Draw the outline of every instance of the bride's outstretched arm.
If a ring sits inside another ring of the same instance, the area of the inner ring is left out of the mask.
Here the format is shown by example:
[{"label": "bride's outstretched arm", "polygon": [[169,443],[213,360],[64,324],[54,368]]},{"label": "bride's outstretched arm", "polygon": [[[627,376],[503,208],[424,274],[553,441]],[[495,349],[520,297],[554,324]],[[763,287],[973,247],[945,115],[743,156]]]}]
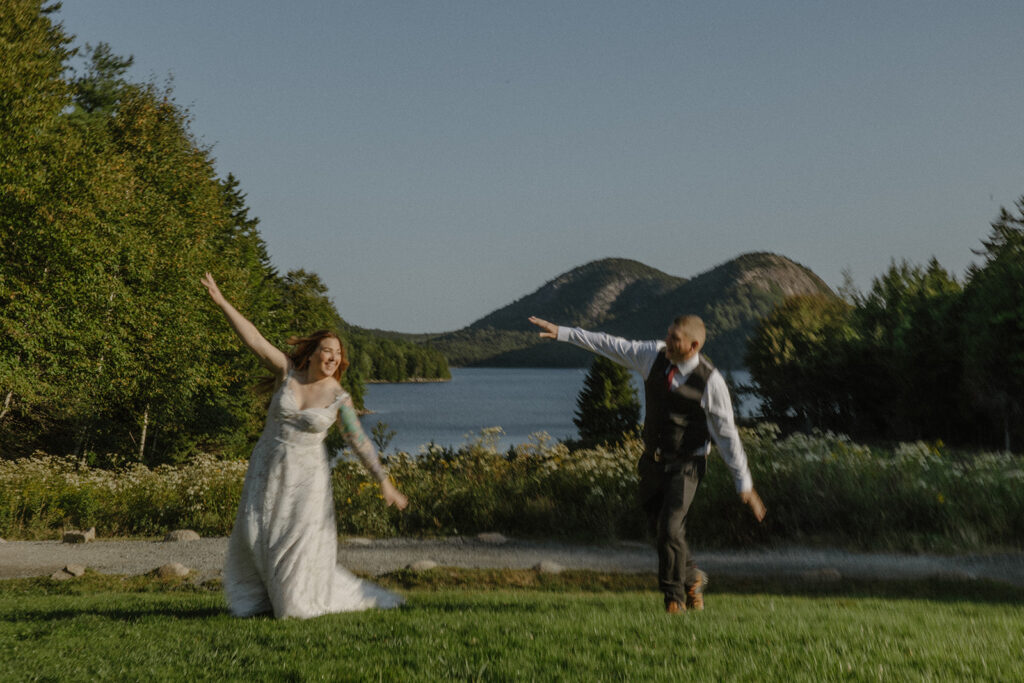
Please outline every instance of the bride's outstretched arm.
[{"label": "bride's outstretched arm", "polygon": [[338,425],[344,438],[348,444],[356,453],[363,465],[380,484],[382,492],[386,505],[393,505],[400,510],[404,509],[408,504],[408,500],[391,482],[380,461],[377,451],[366,435],[360,424],[350,397],[346,395],[342,399],[339,409]]},{"label": "bride's outstretched arm", "polygon": [[266,340],[254,325],[238,312],[230,302],[224,297],[211,274],[207,272],[201,281],[206,288],[215,304],[220,308],[236,333],[242,341],[260,360],[263,365],[273,372],[284,374],[288,369],[288,360],[285,354]]}]

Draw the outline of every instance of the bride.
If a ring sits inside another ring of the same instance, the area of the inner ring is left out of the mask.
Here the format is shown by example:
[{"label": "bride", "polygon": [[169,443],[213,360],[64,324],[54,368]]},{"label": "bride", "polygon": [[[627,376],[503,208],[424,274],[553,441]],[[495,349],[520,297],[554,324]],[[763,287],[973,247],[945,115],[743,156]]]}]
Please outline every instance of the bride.
[{"label": "bride", "polygon": [[348,364],[343,346],[335,334],[323,330],[288,342],[295,348],[287,355],[267,341],[250,321],[241,315],[222,294],[210,272],[201,281],[240,339],[274,375],[276,389],[269,407],[265,428],[251,455],[223,572],[224,589],[230,611],[241,618],[271,611],[275,617],[309,618],[327,613],[394,607],[404,602],[401,597],[358,578],[337,564],[337,531],[328,460],[323,443],[330,426],[337,420],[341,433],[379,485],[385,503],[404,510],[408,502],[387,477],[376,452],[360,426],[351,398],[338,383]]}]

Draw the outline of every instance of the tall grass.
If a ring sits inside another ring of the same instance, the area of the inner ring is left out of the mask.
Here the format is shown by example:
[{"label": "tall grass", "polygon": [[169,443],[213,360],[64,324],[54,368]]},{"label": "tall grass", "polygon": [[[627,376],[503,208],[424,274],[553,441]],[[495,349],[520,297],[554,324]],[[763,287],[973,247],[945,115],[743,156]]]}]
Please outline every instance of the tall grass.
[{"label": "tall grass", "polygon": [[0,537],[29,539],[51,538],[62,528],[87,528],[95,526],[99,534],[107,536],[154,536],[176,528],[191,528],[205,535],[225,534],[233,521],[247,464],[243,461],[225,461],[201,454],[187,464],[179,466],[161,466],[153,469],[137,464],[118,470],[92,468],[77,459],[39,454],[35,457],[0,462]]},{"label": "tall grass", "polygon": [[[743,434],[753,461],[754,478],[771,508],[762,532],[735,520],[719,532],[722,538],[755,539],[759,533],[769,538],[795,542],[823,542],[846,545],[852,548],[955,551],[1024,547],[1024,457],[1003,453],[969,453],[952,450],[939,443],[904,443],[891,448],[869,448],[836,434],[793,435],[781,440],[774,425],[766,425]],[[704,494],[723,495],[726,485],[713,483],[724,475],[722,467],[710,475]]]},{"label": "tall grass", "polygon": [[[1024,458],[1005,453],[958,453],[939,444],[911,443],[889,448],[870,448],[833,434],[796,435],[782,438],[771,424],[742,432],[755,482],[770,511],[763,525],[757,525],[741,503],[726,469],[714,455],[692,510],[687,534],[701,547],[791,543],[839,545],[847,548],[958,551],[1024,547]],[[488,430],[458,450],[432,446],[415,456],[403,453],[387,456],[388,470],[413,503],[403,514],[382,505],[378,489],[357,463],[342,459],[333,470],[340,533],[380,537],[400,535],[453,535],[495,530],[517,536],[600,540],[640,538],[644,527],[634,496],[640,444],[572,451],[542,434],[505,452],[496,449],[497,431]],[[0,462],[0,536],[8,538],[53,538],[61,527],[96,527],[100,535],[154,536],[173,528],[192,528],[204,535],[226,535],[231,529],[246,463],[201,456],[184,466],[149,469],[139,466],[119,471],[97,470],[72,459],[41,455],[30,459]]]}]

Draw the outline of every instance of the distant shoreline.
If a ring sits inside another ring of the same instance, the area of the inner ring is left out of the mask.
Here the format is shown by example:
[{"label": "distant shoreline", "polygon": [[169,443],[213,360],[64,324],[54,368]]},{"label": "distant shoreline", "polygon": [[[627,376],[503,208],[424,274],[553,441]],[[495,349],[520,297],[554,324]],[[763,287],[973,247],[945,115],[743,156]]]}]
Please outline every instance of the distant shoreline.
[{"label": "distant shoreline", "polygon": [[441,383],[450,382],[451,378],[411,378],[399,381],[377,380],[376,379],[364,380],[364,384],[406,384],[429,383]]}]

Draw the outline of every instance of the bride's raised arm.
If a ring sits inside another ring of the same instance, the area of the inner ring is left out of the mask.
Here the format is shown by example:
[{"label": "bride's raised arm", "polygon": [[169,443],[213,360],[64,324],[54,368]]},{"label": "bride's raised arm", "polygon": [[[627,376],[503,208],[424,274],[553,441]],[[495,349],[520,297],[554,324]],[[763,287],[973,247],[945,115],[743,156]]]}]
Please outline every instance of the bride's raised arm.
[{"label": "bride's raised arm", "polygon": [[211,274],[207,271],[201,282],[206,288],[212,300],[222,311],[239,338],[260,360],[267,369],[281,376],[288,371],[288,359],[286,354],[266,340],[254,325],[238,312],[230,302],[224,297]]}]

